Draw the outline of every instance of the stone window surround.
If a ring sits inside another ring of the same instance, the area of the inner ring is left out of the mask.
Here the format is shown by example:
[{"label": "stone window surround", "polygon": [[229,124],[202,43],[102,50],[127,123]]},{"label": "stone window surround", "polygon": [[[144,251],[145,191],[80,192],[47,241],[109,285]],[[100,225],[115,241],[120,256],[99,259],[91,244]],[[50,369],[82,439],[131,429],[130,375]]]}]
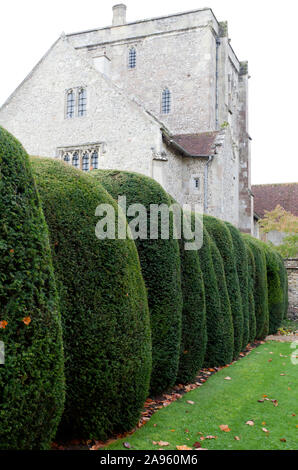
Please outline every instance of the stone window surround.
[{"label": "stone window surround", "polygon": [[[83,85],[81,86],[73,87],[65,90],[64,109],[64,115],[65,119],[73,119],[78,117],[82,118],[86,117],[88,108],[88,96],[87,85]],[[86,95],[86,110],[84,114],[83,115],[79,115],[79,95],[82,90],[85,90]],[[75,99],[74,108],[74,114],[72,117],[68,116],[68,95],[72,92],[74,95],[74,101]]]},{"label": "stone window surround", "polygon": [[88,144],[73,146],[62,147],[58,147],[56,153],[57,157],[56,158],[62,161],[66,161],[63,159],[67,156],[69,156],[69,161],[66,163],[72,166],[72,159],[74,154],[78,153],[79,159],[79,164],[78,168],[82,170],[83,164],[83,155],[88,154],[89,158],[89,171],[91,166],[91,158],[93,153],[97,151],[98,157],[98,163],[101,155],[106,152],[106,146],[105,142],[97,142]]},{"label": "stone window surround", "polygon": [[[173,95],[171,90],[169,86],[165,85],[162,89],[161,91],[160,108],[160,114],[163,115],[167,115],[172,113],[173,109]],[[169,110],[168,112],[164,112],[164,100],[167,99],[169,108]],[[167,91],[168,93],[167,98],[165,94]]]},{"label": "stone window surround", "polygon": [[[128,48],[127,60],[127,64],[128,70],[135,70],[137,66],[137,49],[135,45],[130,44]],[[134,54],[134,58],[132,60],[131,56],[132,52]]]}]

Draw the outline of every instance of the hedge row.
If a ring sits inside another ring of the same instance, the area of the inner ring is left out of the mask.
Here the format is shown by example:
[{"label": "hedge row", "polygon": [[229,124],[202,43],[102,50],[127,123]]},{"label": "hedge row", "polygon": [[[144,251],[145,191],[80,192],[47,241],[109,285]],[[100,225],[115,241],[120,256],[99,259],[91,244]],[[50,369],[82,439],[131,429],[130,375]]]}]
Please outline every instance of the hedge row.
[{"label": "hedge row", "polygon": [[[155,180],[135,173],[95,170],[88,175],[57,160],[33,158],[31,167],[26,153],[18,142],[0,127],[0,207],[1,211],[0,238],[0,297],[1,303],[0,338],[6,345],[6,363],[0,370],[0,448],[37,449],[47,448],[57,429],[59,438],[104,439],[113,434],[129,430],[137,424],[147,395],[162,393],[177,383],[193,382],[200,368],[220,366],[230,363],[251,342],[277,331],[287,309],[287,277],[282,258],[270,247],[248,235],[243,235],[234,227],[210,216],[204,216],[202,248],[185,251],[186,235],[178,240],[174,233],[175,219],[170,211],[169,238],[163,238],[161,226],[162,216],[158,211],[158,238],[151,239],[149,219],[142,237],[132,240],[131,229],[144,230],[137,222],[141,203],[148,212],[152,204],[167,208],[174,202]],[[107,217],[98,218],[111,210],[122,224],[131,236],[122,240],[116,229],[114,239],[95,236],[95,226],[107,227]],[[125,196],[129,214],[126,221],[115,200],[120,196]],[[196,220],[194,214],[189,215],[194,230]],[[41,198],[41,205],[35,183]]]}]

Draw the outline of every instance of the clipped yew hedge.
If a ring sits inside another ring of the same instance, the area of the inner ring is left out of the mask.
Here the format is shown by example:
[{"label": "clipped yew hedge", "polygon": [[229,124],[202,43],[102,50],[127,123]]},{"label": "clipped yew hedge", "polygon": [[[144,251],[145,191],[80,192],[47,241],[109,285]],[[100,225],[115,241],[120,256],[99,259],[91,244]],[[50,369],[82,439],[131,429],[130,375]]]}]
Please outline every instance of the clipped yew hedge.
[{"label": "clipped yew hedge", "polygon": [[243,324],[243,329],[242,348],[244,349],[247,345],[249,341],[249,319],[250,321],[248,290],[248,260],[246,248],[245,244],[238,229],[231,224],[226,221],[226,225],[230,232],[232,238],[234,249],[236,263],[236,267],[238,276],[241,295],[242,302]]},{"label": "clipped yew hedge", "polygon": [[67,388],[65,409],[59,429],[59,437],[72,437],[104,439],[114,433],[128,430],[137,424],[145,399],[148,394],[151,366],[151,348],[149,315],[146,293],[135,244],[132,240],[107,239],[99,240],[95,235],[95,228],[100,219],[94,215],[98,204],[104,203],[114,207],[117,219],[124,216],[118,213],[115,202],[95,179],[57,160],[33,158],[32,163],[37,184],[41,197],[46,220],[49,228],[54,268],[60,295],[65,353],[65,371]]},{"label": "clipped yew hedge", "polygon": [[263,243],[266,259],[268,294],[269,324],[269,334],[275,334],[281,325],[284,315],[284,307],[285,303],[284,296],[284,286],[280,271],[281,267],[279,256],[275,250],[264,243]]},{"label": "clipped yew hedge", "polygon": [[5,364],[0,366],[0,449],[28,450],[48,448],[55,434],[63,410],[64,398],[64,383],[62,337],[61,324],[47,229],[33,178],[28,156],[20,143],[0,126],[0,306],[0,339],[5,345]]},{"label": "clipped yew hedge", "polygon": [[213,217],[204,215],[204,224],[209,234],[214,241],[219,251],[223,261],[226,281],[232,313],[234,333],[234,352],[233,357],[237,358],[242,348],[243,336],[243,323],[242,302],[238,276],[236,266],[236,262],[232,238],[230,233],[224,222]]},{"label": "clipped yew hedge", "polygon": [[254,256],[252,251],[248,244],[245,243],[246,250],[247,254],[248,264],[248,291],[249,325],[249,342],[254,342],[256,335],[256,322],[255,311],[254,290],[255,278],[256,274],[255,271],[256,269]]},{"label": "clipped yew hedge", "polygon": [[[158,239],[150,239],[150,225],[148,217],[147,230],[147,239],[139,239],[135,240],[140,259],[143,277],[148,291],[148,299],[151,322],[152,344],[152,360],[151,393],[155,394],[160,393],[175,384],[179,363],[181,335],[182,311],[182,298],[180,268],[180,258],[178,241],[170,235],[170,239],[161,239],[160,224],[159,225]],[[91,172],[93,178],[100,182],[116,200],[120,194],[126,196],[127,207],[136,203],[141,203],[147,210],[148,215],[150,204],[171,204],[170,198],[158,183],[151,178],[135,173],[113,170],[95,170]],[[170,234],[173,234],[173,217],[170,221]],[[136,216],[127,216],[128,222],[132,221]]]},{"label": "clipped yew hedge", "polygon": [[277,257],[278,255],[279,265],[279,271],[280,281],[283,291],[284,306],[283,307],[283,318],[287,318],[288,308],[288,280],[287,271],[285,267],[284,260],[280,253],[279,254],[276,250]]},{"label": "clipped yew hedge", "polygon": [[[181,271],[181,282],[183,299],[182,322],[182,332],[180,354],[179,367],[176,381],[179,383],[191,383],[195,379],[196,375],[203,365],[206,349],[207,340],[206,319],[206,310],[204,282],[197,250],[185,250],[185,245],[186,241],[182,236],[179,240]],[[194,214],[187,214],[191,219],[192,230],[195,231],[195,221]],[[187,240],[188,243],[193,240]]]},{"label": "clipped yew hedge", "polygon": [[255,309],[256,327],[256,339],[262,339],[269,334],[269,320],[268,297],[267,272],[266,265],[266,259],[264,249],[256,239],[247,234],[243,234],[243,238],[248,245],[252,252],[254,257],[255,269],[254,296]]},{"label": "clipped yew hedge", "polygon": [[198,251],[202,271],[205,290],[206,308],[207,338],[207,343],[204,364],[207,367],[221,366],[230,363],[233,357],[233,345],[234,341],[232,315],[226,286],[224,270],[220,254],[205,228],[203,230],[203,245]]}]

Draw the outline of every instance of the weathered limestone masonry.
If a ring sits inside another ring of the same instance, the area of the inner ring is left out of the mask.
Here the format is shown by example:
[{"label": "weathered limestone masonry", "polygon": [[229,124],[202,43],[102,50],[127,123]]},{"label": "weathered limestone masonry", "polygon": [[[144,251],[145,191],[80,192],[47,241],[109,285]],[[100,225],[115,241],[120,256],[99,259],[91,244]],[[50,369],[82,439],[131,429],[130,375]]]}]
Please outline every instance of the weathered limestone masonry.
[{"label": "weathered limestone masonry", "polygon": [[86,171],[94,167],[136,171],[155,178],[181,203],[199,204],[205,212],[231,222],[243,231],[251,232],[253,219],[252,198],[250,188],[250,151],[249,146],[247,93],[248,71],[247,62],[240,62],[231,46],[226,22],[219,23],[209,7],[179,14],[127,23],[125,4],[113,6],[112,26],[61,36],[0,110],[0,123],[19,138],[30,154],[60,158]]},{"label": "weathered limestone masonry", "polygon": [[298,321],[298,258],[294,259],[289,259],[285,260],[285,264],[287,271],[288,275],[288,279],[289,289],[288,288],[289,296],[288,318]]}]

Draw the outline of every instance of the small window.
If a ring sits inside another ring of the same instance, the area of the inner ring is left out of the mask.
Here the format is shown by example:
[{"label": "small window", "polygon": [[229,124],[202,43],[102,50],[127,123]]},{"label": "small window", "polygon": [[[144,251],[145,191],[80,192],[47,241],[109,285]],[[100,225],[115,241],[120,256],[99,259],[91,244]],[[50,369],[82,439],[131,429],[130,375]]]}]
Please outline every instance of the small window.
[{"label": "small window", "polygon": [[71,89],[67,94],[67,107],[66,114],[67,118],[73,118],[75,114],[75,95],[73,91]]},{"label": "small window", "polygon": [[85,171],[89,171],[89,156],[87,152],[85,152],[82,157],[82,170]]},{"label": "small window", "polygon": [[167,88],[165,88],[162,93],[162,107],[161,105],[162,114],[169,114],[171,110],[171,93],[169,89]]},{"label": "small window", "polygon": [[87,103],[87,96],[86,89],[82,89],[79,91],[78,100],[78,114],[79,116],[83,116],[86,115]]},{"label": "small window", "polygon": [[95,151],[92,153],[91,160],[91,168],[89,169],[98,169],[98,153],[99,152]]},{"label": "small window", "polygon": [[79,168],[79,156],[78,152],[74,152],[72,159],[72,165],[77,168]]},{"label": "small window", "polygon": [[200,187],[200,179],[198,178],[194,178],[194,188],[198,190]]},{"label": "small window", "polygon": [[136,67],[136,49],[133,47],[132,46],[129,50],[128,61],[128,68],[132,69]]}]

